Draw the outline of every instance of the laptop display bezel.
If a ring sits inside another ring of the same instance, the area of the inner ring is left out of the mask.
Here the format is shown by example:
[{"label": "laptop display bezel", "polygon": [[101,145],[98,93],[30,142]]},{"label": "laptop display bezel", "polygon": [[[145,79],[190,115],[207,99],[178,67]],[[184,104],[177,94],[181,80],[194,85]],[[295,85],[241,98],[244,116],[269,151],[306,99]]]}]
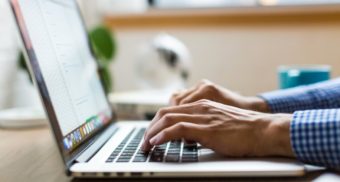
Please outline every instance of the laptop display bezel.
[{"label": "laptop display bezel", "polygon": [[[26,58],[26,62],[29,68],[30,73],[33,79],[34,84],[37,88],[40,94],[39,94],[47,116],[56,141],[58,146],[59,151],[68,170],[73,163],[74,163],[75,159],[95,141],[98,135],[106,129],[112,124],[116,121],[116,115],[112,107],[110,111],[112,116],[109,122],[100,128],[88,138],[84,141],[75,149],[71,152],[65,150],[63,144],[63,136],[61,130],[59,126],[57,117],[44,79],[33,46],[21,11],[19,5],[18,0],[9,0],[10,4],[20,35],[23,44],[24,52]],[[81,23],[83,27],[84,33],[87,34],[85,23],[79,7],[76,1],[72,0],[76,5],[76,10],[82,22]],[[86,36],[88,45],[91,51],[92,56],[96,59],[95,55],[88,36]],[[110,104],[106,95],[105,101],[110,105]]]}]

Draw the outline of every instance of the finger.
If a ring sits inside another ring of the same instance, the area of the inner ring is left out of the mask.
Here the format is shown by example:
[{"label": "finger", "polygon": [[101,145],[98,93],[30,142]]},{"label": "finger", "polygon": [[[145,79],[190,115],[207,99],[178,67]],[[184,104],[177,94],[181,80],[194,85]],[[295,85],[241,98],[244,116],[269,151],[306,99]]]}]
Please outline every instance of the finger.
[{"label": "finger", "polygon": [[[190,105],[183,105],[181,106],[175,106],[165,107],[158,110],[155,116],[151,121],[148,127],[149,128],[153,126],[156,121],[157,121],[166,114],[169,113],[188,113]],[[148,128],[144,134],[144,139],[146,135]]]},{"label": "finger", "polygon": [[207,80],[203,80],[201,81],[195,86],[187,90],[180,93],[178,93],[174,95],[173,96],[170,101],[170,104],[173,105],[179,105],[180,102],[189,95],[193,92],[199,89],[205,85],[206,84],[212,83],[211,82]]},{"label": "finger", "polygon": [[196,86],[194,87],[193,87],[189,89],[182,91],[178,93],[173,94],[170,100],[170,105],[177,106],[175,105],[179,105],[178,104],[182,98],[184,98],[192,92],[197,89],[197,86]]},{"label": "finger", "polygon": [[151,127],[149,128],[145,134],[144,142],[143,143],[142,148],[148,148],[150,147],[149,140],[157,134],[163,130],[176,124],[180,122],[186,122],[200,124],[206,124],[209,122],[210,118],[209,116],[205,115],[199,115],[179,114],[175,114],[171,113],[171,114],[164,115],[162,118]]},{"label": "finger", "polygon": [[[177,95],[175,98],[175,101],[172,101],[176,103],[176,105],[180,105],[182,104],[189,103],[189,101],[187,100],[191,100],[196,101],[203,98],[203,96],[202,94],[204,90],[205,86],[209,85],[213,85],[213,83],[211,81],[205,79],[201,80],[199,84],[193,89],[189,91],[191,92],[186,92],[186,93],[181,95]],[[195,98],[188,99],[188,96],[189,97],[193,97],[191,96],[195,95]],[[200,93],[199,95],[196,93]],[[201,91],[198,91],[199,90]]]},{"label": "finger", "polygon": [[176,92],[175,92],[171,95],[169,103],[170,103],[170,106],[174,106],[177,105],[177,100],[176,102],[177,97],[178,97],[184,93],[185,93],[189,90],[181,90]]},{"label": "finger", "polygon": [[201,112],[202,108],[200,107],[198,107],[200,103],[198,102],[194,102],[196,103],[191,103],[183,105],[177,106],[172,106],[163,108],[158,111],[155,116],[150,123],[148,128],[150,128],[165,115],[170,113],[174,113],[191,114],[196,114]]},{"label": "finger", "polygon": [[[190,93],[187,97],[183,98],[181,101],[180,100],[178,104],[181,105],[189,103],[195,102],[203,98],[204,91],[203,93],[204,87],[200,87],[199,89],[195,90],[195,91]],[[204,98],[207,99],[209,98]]]},{"label": "finger", "polygon": [[211,109],[214,107],[221,107],[223,106],[218,106],[219,103],[216,103],[205,99],[194,102],[178,106],[172,106],[163,108],[158,111],[155,116],[150,123],[144,134],[144,140],[146,135],[146,134],[151,127],[165,115],[169,113],[173,113],[192,114],[205,114]]},{"label": "finger", "polygon": [[152,127],[155,123],[156,122],[161,118],[168,113],[181,113],[190,114],[192,109],[191,108],[193,104],[188,104],[186,105],[176,106],[172,106],[159,109],[155,116],[151,121],[149,125],[144,134],[144,139],[145,139],[148,129]]},{"label": "finger", "polygon": [[195,141],[199,143],[204,143],[205,136],[206,138],[207,136],[205,132],[204,134],[205,128],[203,125],[197,125],[199,124],[181,122],[174,125],[166,129],[159,133],[151,139],[150,140],[150,144],[153,145],[160,145],[164,143],[168,142],[172,140],[177,140],[182,139],[182,138],[186,140]]}]

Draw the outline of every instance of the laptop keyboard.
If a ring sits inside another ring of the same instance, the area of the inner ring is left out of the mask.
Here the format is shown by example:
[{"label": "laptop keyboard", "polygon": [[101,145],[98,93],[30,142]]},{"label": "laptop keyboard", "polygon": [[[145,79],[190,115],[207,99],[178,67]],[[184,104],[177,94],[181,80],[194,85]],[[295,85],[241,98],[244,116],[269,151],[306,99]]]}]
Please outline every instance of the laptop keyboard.
[{"label": "laptop keyboard", "polygon": [[[145,128],[140,128],[138,129],[133,129],[115,149],[108,158],[106,162],[110,163],[111,162],[115,162],[119,163],[126,162],[198,162],[198,154],[197,143],[189,143],[183,142],[179,140],[172,141],[158,146],[154,146],[149,152],[145,152],[140,149],[140,144],[142,141],[145,130]],[[136,130],[138,132],[133,136]]]}]

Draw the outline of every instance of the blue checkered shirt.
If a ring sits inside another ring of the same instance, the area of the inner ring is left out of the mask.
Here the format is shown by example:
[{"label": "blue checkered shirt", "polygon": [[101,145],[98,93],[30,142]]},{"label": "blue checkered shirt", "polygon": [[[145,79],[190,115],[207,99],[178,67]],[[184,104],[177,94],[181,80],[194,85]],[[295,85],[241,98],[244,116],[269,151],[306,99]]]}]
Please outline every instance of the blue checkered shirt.
[{"label": "blue checkered shirt", "polygon": [[340,169],[340,78],[312,85],[298,87],[290,89],[275,91],[261,94],[260,97],[266,100],[270,108],[273,113],[293,113],[293,119],[290,128],[290,137],[293,150],[298,159],[305,163],[322,166],[330,168]]}]

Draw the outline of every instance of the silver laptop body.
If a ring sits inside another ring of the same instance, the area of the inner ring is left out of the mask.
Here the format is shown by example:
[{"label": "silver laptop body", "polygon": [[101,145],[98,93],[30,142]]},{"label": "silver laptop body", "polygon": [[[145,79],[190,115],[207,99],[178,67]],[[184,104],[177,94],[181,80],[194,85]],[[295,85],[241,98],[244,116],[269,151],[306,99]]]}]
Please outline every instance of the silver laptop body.
[{"label": "silver laptop body", "polygon": [[155,147],[149,153],[144,153],[139,149],[145,129],[148,125],[148,121],[132,121],[116,122],[115,114],[109,104],[101,86],[97,72],[97,64],[93,54],[81,15],[75,0],[9,0],[18,26],[25,50],[26,59],[35,83],[38,89],[56,141],[68,175],[80,177],[223,177],[280,176],[299,176],[305,174],[304,166],[295,160],[282,158],[240,159],[232,159],[221,156],[195,143],[186,143],[182,141],[174,141]]}]

